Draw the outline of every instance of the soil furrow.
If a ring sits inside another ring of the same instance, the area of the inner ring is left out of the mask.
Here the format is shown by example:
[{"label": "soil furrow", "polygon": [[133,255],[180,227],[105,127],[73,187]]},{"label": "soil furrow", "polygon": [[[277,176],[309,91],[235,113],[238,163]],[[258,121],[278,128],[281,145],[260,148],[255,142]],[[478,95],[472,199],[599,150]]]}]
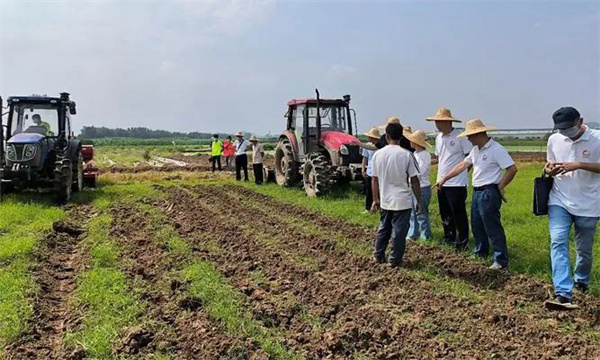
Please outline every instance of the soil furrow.
[{"label": "soil furrow", "polygon": [[[551,316],[539,311],[532,314],[520,314],[508,305],[496,308],[490,304],[478,305],[466,300],[458,300],[453,296],[434,292],[429,281],[403,270],[397,271],[372,266],[368,261],[323,245],[323,239],[312,237],[293,238],[296,234],[284,228],[277,230],[265,214],[250,210],[244,203],[232,203],[223,192],[233,190],[214,187],[194,187],[193,192],[199,199],[179,190],[173,190],[172,205],[174,220],[180,223],[182,233],[189,235],[208,231],[223,248],[221,255],[211,253],[212,258],[226,275],[244,279],[243,273],[260,268],[273,284],[294,281],[290,286],[277,287],[278,295],[287,294],[294,297],[313,314],[319,314],[330,330],[307,339],[307,331],[292,337],[290,345],[302,347],[315,356],[331,356],[343,358],[357,352],[362,352],[371,356],[398,356],[462,358],[482,358],[481,349],[499,352],[517,359],[534,356],[541,358],[588,356],[598,355],[598,346],[587,343],[585,333],[580,337],[570,336],[562,337],[555,328],[561,324]],[[306,253],[306,248],[317,249],[329,258],[324,272],[299,271],[288,264],[272,261],[278,256],[271,250],[262,248],[253,240],[242,234],[242,228],[235,223],[253,226],[258,234],[283,232],[280,237],[289,241],[287,250],[297,253]],[[282,207],[272,199],[249,193],[250,197],[260,198],[260,204],[274,213],[296,215],[311,216],[313,221],[333,229],[343,229],[349,224],[299,209]],[[261,296],[254,299],[257,303],[273,296],[260,289]],[[328,317],[319,307],[334,307]],[[384,301],[368,302],[378,293]],[[579,325],[590,328],[589,321],[583,320]],[[292,317],[290,329],[295,331]],[[353,227],[364,234],[365,229]],[[236,190],[245,194],[250,190]],[[256,291],[253,285],[249,292]],[[535,346],[542,341],[544,346]]]},{"label": "soil furrow", "polygon": [[22,335],[20,339],[7,348],[5,353],[8,359],[65,359],[71,357],[62,346],[62,337],[68,328],[76,324],[80,320],[71,311],[70,303],[76,284],[77,275],[84,269],[86,257],[79,245],[81,240],[85,238],[85,227],[90,218],[95,215],[91,207],[81,205],[69,207],[66,220],[53,223],[53,231],[43,239],[37,252],[38,261],[34,270],[34,278],[39,287],[33,304],[34,316],[31,322],[31,330]]},{"label": "soil furrow", "polygon": [[174,254],[156,240],[156,229],[147,215],[130,205],[119,205],[112,208],[113,222],[112,233],[118,245],[123,248],[124,262],[124,269],[131,278],[141,279],[145,283],[142,297],[147,303],[147,313],[142,324],[131,329],[125,334],[115,349],[115,353],[141,359],[145,359],[152,354],[158,353],[171,354],[173,359],[220,359],[227,356],[251,355],[262,351],[253,347],[251,342],[247,344],[226,334],[218,323],[210,320],[202,308],[201,302],[188,296],[186,290],[187,284],[181,283],[174,273],[191,260]]}]

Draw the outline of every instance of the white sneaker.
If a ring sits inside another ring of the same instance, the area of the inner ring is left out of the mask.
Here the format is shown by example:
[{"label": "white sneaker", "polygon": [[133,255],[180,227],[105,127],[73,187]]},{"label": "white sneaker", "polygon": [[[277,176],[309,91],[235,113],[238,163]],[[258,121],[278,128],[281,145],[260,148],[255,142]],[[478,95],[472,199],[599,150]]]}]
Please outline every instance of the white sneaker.
[{"label": "white sneaker", "polygon": [[502,270],[504,267],[503,266],[496,262],[495,262],[488,268],[491,270]]}]

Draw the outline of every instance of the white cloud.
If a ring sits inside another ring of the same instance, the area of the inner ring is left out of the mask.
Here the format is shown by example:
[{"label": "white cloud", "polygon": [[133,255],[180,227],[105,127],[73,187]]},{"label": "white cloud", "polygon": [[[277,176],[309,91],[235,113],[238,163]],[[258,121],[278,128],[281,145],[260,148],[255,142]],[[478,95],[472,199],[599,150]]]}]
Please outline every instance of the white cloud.
[{"label": "white cloud", "polygon": [[334,64],[329,70],[330,74],[331,74],[338,77],[342,77],[347,75],[354,74],[357,72],[356,68],[355,68],[351,66],[340,64]]}]

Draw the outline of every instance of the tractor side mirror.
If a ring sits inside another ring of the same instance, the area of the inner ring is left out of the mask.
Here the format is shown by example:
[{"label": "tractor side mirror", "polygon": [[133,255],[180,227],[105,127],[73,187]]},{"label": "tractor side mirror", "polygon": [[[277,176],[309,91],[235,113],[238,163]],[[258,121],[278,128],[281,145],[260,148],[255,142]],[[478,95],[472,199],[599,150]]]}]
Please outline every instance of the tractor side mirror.
[{"label": "tractor side mirror", "polygon": [[76,115],[77,111],[76,113],[76,105],[74,103],[69,106],[69,111],[71,115]]}]

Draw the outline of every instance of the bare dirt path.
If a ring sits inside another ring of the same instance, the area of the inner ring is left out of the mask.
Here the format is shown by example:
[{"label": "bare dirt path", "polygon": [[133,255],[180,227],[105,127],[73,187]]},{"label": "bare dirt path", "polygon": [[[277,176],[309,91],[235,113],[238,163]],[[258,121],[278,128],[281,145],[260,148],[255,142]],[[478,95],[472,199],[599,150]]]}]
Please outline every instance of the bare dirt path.
[{"label": "bare dirt path", "polygon": [[79,244],[85,236],[85,227],[89,219],[94,216],[93,208],[83,205],[71,205],[67,211],[66,220],[53,223],[53,231],[41,241],[38,253],[39,260],[34,270],[34,277],[39,289],[34,300],[34,316],[31,322],[31,330],[21,336],[21,338],[6,349],[6,355],[8,359],[65,359],[70,357],[62,346],[62,336],[68,328],[79,320],[71,314],[70,302],[75,288],[77,275],[82,271],[85,265],[85,257]]},{"label": "bare dirt path", "polygon": [[[503,358],[520,359],[579,359],[600,357],[596,313],[598,300],[586,298],[587,303],[581,311],[565,315],[544,311],[539,301],[546,297],[544,284],[528,277],[494,273],[458,254],[451,254],[431,246],[410,244],[407,268],[395,270],[373,265],[367,258],[340,247],[337,241],[340,230],[355,242],[371,243],[373,232],[278,201],[243,188],[199,186],[185,189],[171,189],[171,200],[164,205],[182,235],[197,243],[223,274],[249,296],[247,305],[254,313],[256,318],[281,329],[286,342],[293,349],[311,358],[350,359],[360,355],[366,358],[471,359]],[[281,221],[286,217],[303,219],[319,227],[320,233],[295,228]],[[470,286],[467,290],[468,296],[459,296],[452,287],[463,275]],[[442,280],[427,273],[429,262],[441,270]],[[259,206],[253,206],[243,199],[250,199]],[[255,279],[258,272],[263,280]]]}]

